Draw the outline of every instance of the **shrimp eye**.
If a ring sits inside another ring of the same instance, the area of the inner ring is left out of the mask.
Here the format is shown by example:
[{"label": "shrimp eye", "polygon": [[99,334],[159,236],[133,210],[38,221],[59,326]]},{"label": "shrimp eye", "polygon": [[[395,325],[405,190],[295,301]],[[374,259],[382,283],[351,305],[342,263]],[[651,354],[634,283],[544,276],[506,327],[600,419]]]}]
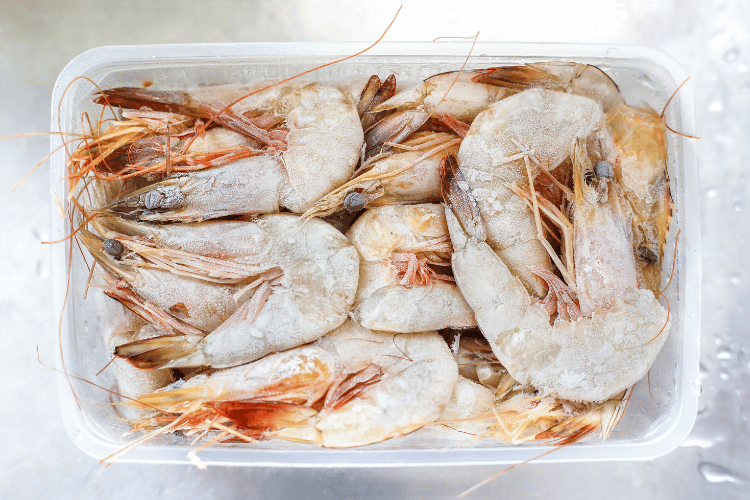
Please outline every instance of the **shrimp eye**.
[{"label": "shrimp eye", "polygon": [[115,239],[108,239],[103,242],[103,248],[106,253],[116,259],[120,258],[124,252],[124,245],[119,241]]},{"label": "shrimp eye", "polygon": [[598,161],[595,166],[595,170],[597,177],[603,177],[608,179],[612,179],[614,175],[613,167],[608,162],[604,161]]},{"label": "shrimp eye", "polygon": [[363,209],[366,204],[366,198],[360,193],[355,191],[347,194],[345,198],[343,203],[346,210],[350,213],[356,212]]},{"label": "shrimp eye", "polygon": [[651,266],[658,264],[659,258],[653,250],[647,246],[642,243],[637,249],[636,254],[638,259],[646,263]]}]

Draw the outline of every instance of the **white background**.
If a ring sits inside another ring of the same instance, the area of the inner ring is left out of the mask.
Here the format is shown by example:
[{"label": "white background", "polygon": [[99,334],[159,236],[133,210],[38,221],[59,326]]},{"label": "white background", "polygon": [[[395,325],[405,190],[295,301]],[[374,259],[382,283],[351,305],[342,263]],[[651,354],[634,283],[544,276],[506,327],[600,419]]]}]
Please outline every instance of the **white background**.
[{"label": "white background", "polygon": [[[695,428],[682,447],[662,458],[644,463],[533,464],[514,469],[469,497],[521,499],[556,497],[569,498],[750,498],[750,330],[748,258],[750,132],[750,9],[744,0],[633,1],[526,1],[406,3],[386,40],[430,40],[439,36],[470,36],[480,31],[480,40],[639,44],[661,49],[675,58],[692,78],[696,98],[697,130],[684,131],[699,135],[700,199],[702,214],[703,277],[701,351],[702,396]],[[57,312],[51,310],[49,248],[41,243],[49,236],[49,176],[45,165],[10,196],[6,193],[48,152],[48,137],[0,139],[0,228],[0,397],[2,412],[0,446],[0,490],[6,498],[193,498],[450,498],[501,469],[493,466],[444,468],[328,469],[211,468],[202,472],[189,465],[159,466],[120,463],[106,470],[76,448],[60,426],[55,374],[37,360],[53,364]],[[103,45],[205,42],[304,41],[362,41],[364,46],[377,38],[397,10],[399,2],[292,1],[274,2],[143,0],[16,1],[0,0],[0,135],[48,131],[52,85],[65,64],[84,50]]]}]

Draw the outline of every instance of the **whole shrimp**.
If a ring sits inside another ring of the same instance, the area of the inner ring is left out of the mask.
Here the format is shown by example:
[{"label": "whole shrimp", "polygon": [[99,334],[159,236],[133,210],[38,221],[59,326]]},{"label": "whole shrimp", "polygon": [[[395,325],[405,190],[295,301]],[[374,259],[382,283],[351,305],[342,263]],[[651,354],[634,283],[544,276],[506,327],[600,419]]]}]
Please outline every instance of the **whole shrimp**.
[{"label": "whole shrimp", "polygon": [[642,284],[655,292],[659,290],[661,279],[661,267],[671,213],[671,200],[667,170],[666,129],[662,118],[654,110],[634,107],[627,105],[614,81],[606,73],[594,66],[575,63],[533,63],[525,66],[490,68],[475,78],[476,81],[514,90],[537,88],[562,91],[587,97],[601,104],[605,114],[605,125],[597,136],[600,143],[598,148],[589,147],[591,154],[600,154],[598,160],[605,160],[613,169],[615,178],[632,210],[633,251],[636,255],[639,279]]},{"label": "whole shrimp", "polygon": [[[222,125],[249,136],[271,148],[266,153],[247,157],[220,166],[172,177],[127,194],[110,206],[111,210],[135,213],[141,220],[189,222],[232,215],[278,212],[282,207],[298,213],[304,212],[325,194],[349,179],[359,159],[363,138],[360,121],[354,105],[334,87],[320,83],[300,83],[296,82],[272,87],[257,93],[235,105],[232,112],[219,115],[220,111],[242,91],[233,86],[227,87],[193,89],[187,92],[121,88],[104,91],[99,101],[126,107],[146,106],[158,110],[166,110],[205,119],[215,118]],[[281,122],[284,128],[274,135],[247,122],[242,113],[263,114]]]},{"label": "whole shrimp", "polygon": [[430,266],[448,267],[451,248],[442,207],[436,203],[435,204],[386,206],[367,210],[350,228],[348,236],[359,252],[361,257],[359,285],[351,316],[355,322],[367,328],[395,332],[415,332],[453,327],[468,327],[476,325],[473,314],[449,276],[437,273]]},{"label": "whole shrimp", "polygon": [[[228,290],[228,298],[234,306],[231,316],[225,317],[206,337],[186,330],[182,335],[171,335],[129,343],[117,348],[116,354],[143,368],[196,366],[229,367],[257,359],[268,353],[291,348],[312,341],[341,324],[347,316],[356,292],[359,273],[359,258],[356,250],[342,234],[326,223],[317,219],[306,221],[290,214],[268,214],[246,222],[222,221],[172,225],[154,225],[104,217],[97,222],[108,241],[117,241],[129,251],[117,260],[102,251],[93,250],[107,268],[128,280],[130,275],[138,277],[157,272],[185,288],[173,292],[168,301],[183,303],[189,320],[193,315],[192,302],[205,302],[204,307],[215,307],[206,296],[192,296],[194,284]],[[137,280],[130,280],[132,289],[145,296],[146,292]],[[150,301],[165,300],[157,294]]]},{"label": "whole shrimp", "polygon": [[631,251],[629,220],[623,210],[624,202],[615,185],[604,177],[610,185],[609,194],[603,199],[583,141],[578,139],[575,144],[573,157],[575,189],[574,217],[576,281],[581,311],[567,316],[559,314],[551,326],[549,313],[542,303],[533,303],[526,288],[485,241],[486,235],[479,209],[454,162],[448,162],[444,189],[449,205],[446,209],[446,217],[454,249],[452,264],[459,289],[475,312],[478,324],[496,356],[515,380],[562,399],[587,402],[606,400],[639,380],[648,370],[665,341],[669,330],[669,316],[650,290],[638,288],[635,264]]},{"label": "whole shrimp", "polygon": [[[101,309],[110,322],[102,331],[105,346],[111,353],[117,345],[135,340],[149,338],[165,333],[152,325],[145,322],[118,303],[107,299],[100,295],[101,299]],[[117,394],[128,400],[135,398],[162,388],[175,381],[170,369],[142,370],[137,368],[123,360],[115,359],[111,363],[114,373]],[[119,408],[125,416],[131,418],[137,418],[153,414],[153,409],[124,405]]]},{"label": "whole shrimp", "polygon": [[156,429],[143,440],[165,431],[180,430],[189,435],[213,429],[224,431],[227,437],[248,440],[264,437],[271,437],[316,443],[328,447],[348,447],[374,443],[415,430],[435,420],[445,408],[457,379],[457,368],[447,346],[435,332],[396,335],[368,330],[347,322],[312,344],[269,355],[252,363],[219,371],[207,376],[201,375],[138,398],[138,404],[164,411],[167,415],[130,421],[136,428]]}]

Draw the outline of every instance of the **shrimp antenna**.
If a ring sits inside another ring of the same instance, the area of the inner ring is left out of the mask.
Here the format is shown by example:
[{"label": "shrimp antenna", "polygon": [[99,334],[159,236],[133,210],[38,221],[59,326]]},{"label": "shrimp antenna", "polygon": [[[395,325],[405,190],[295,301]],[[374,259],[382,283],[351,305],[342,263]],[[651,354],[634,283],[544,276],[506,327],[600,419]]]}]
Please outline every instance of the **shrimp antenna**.
[{"label": "shrimp antenna", "polygon": [[691,77],[687,77],[676,89],[672,94],[664,106],[662,111],[660,117],[666,128],[673,133],[686,138],[697,139],[698,141],[699,137],[686,134],[677,131],[673,129],[668,125],[664,119],[664,116],[667,108],[680,89]]},{"label": "shrimp antenna", "polygon": [[674,252],[672,266],[670,277],[667,284],[664,289],[659,292],[661,296],[669,287],[673,278],[675,269],[677,249],[677,244],[681,233],[681,229],[679,229],[675,238],[674,248]]},{"label": "shrimp antenna", "polygon": [[373,43],[364,49],[356,53],[325,64],[320,65],[287,78],[271,84],[251,92],[237,99],[226,106],[217,114],[209,119],[184,146],[183,151],[187,151],[192,144],[196,137],[203,133],[210,124],[219,116],[229,110],[232,106],[253,95],[267,89],[287,82],[305,75],[328,66],[336,64],[358,56],[366,52],[378,44],[385,36],[395,21],[403,6],[402,4],[398,9],[392,20],[378,39]]},{"label": "shrimp antenna", "polygon": [[[106,392],[112,395],[115,395],[121,398],[126,399],[169,416],[169,413],[157,407],[142,402],[137,399],[126,396],[116,391],[104,387],[75,374],[71,374],[66,371],[60,370],[45,363],[41,359],[38,347],[37,345],[37,352],[38,362],[44,367],[64,375],[68,378],[72,378],[93,386]],[[76,398],[79,404],[80,406],[80,400]],[[114,361],[114,357],[110,362]],[[103,368],[99,373],[104,370]]]},{"label": "shrimp antenna", "polygon": [[[452,88],[455,84],[462,73],[471,56],[479,35],[479,31],[472,37],[449,37],[452,38],[460,38],[473,39],[471,47],[462,65],[448,89],[438,103],[431,112],[430,112],[422,123],[424,124],[432,115],[436,111],[440,105],[447,97]],[[448,37],[439,37],[433,40],[434,41],[443,38],[450,38]]]},{"label": "shrimp antenna", "polygon": [[486,479],[466,490],[457,496],[457,498],[462,498],[481,487],[489,483],[499,477],[503,474],[519,466],[524,465],[570,445],[575,443],[577,440],[573,440],[555,447],[548,451],[536,456],[519,463],[510,466],[502,470],[498,473]]}]

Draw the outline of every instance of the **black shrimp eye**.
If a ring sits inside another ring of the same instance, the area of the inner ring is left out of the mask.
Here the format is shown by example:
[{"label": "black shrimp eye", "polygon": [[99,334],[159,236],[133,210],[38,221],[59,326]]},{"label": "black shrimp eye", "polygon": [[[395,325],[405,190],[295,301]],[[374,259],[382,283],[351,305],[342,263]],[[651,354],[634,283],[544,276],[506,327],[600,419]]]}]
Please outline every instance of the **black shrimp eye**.
[{"label": "black shrimp eye", "polygon": [[351,192],[346,195],[344,202],[344,208],[350,213],[356,212],[363,209],[366,204],[366,199],[361,193],[357,192]]},{"label": "black shrimp eye", "polygon": [[640,260],[651,266],[656,266],[659,262],[659,258],[657,254],[650,248],[644,244],[641,244],[637,249],[636,254],[639,260]]},{"label": "black shrimp eye", "polygon": [[593,170],[586,170],[583,175],[583,179],[586,184],[590,187],[594,185],[595,173]]},{"label": "black shrimp eye", "polygon": [[124,252],[125,248],[121,242],[115,239],[108,239],[103,242],[103,247],[105,252],[109,255],[117,259],[121,257]]},{"label": "black shrimp eye", "polygon": [[597,177],[603,177],[609,179],[613,179],[614,173],[612,165],[605,161],[598,161],[595,166],[595,170]]}]

